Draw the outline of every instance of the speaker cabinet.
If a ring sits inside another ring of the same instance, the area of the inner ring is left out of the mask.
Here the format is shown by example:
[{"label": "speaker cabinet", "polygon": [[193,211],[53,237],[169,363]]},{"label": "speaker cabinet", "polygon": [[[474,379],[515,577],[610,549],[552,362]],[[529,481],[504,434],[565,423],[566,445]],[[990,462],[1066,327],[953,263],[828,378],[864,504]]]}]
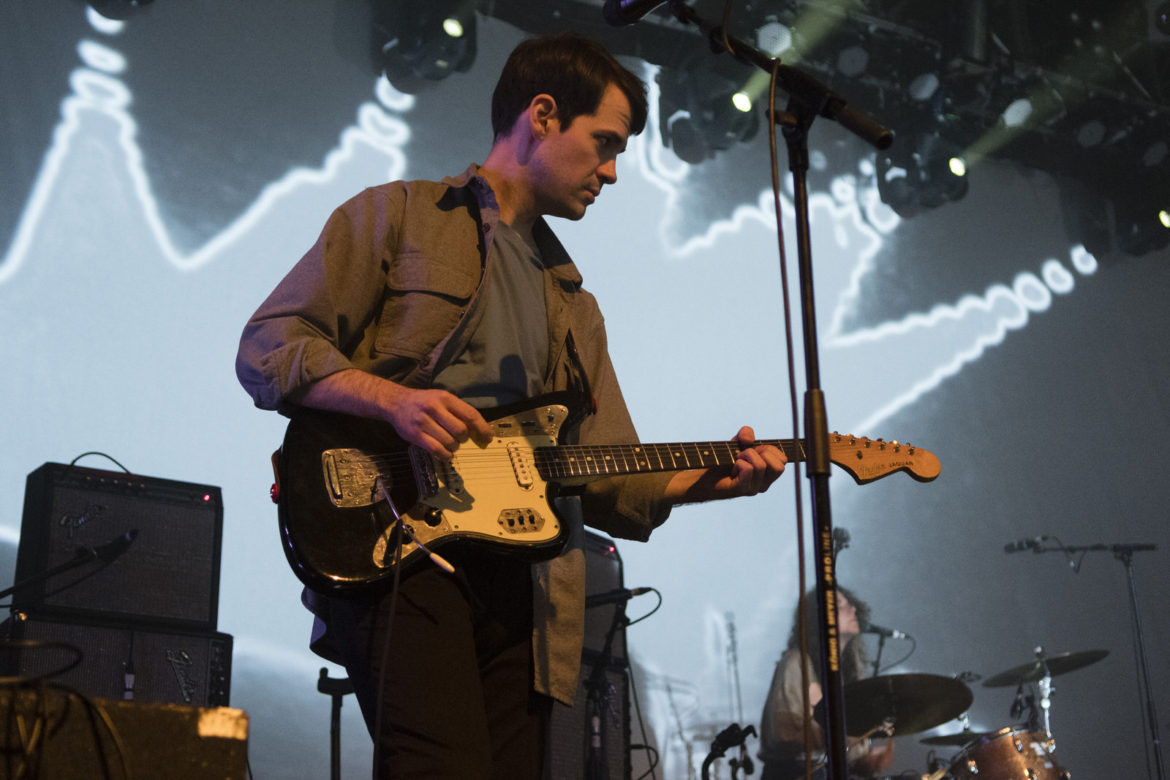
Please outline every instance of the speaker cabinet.
[{"label": "speaker cabinet", "polygon": [[[613,780],[623,780],[631,775],[630,755],[629,682],[623,602],[599,605],[586,610],[585,639],[578,687],[572,708],[554,702],[550,731],[550,777],[559,780],[582,780],[603,777]],[[588,532],[586,538],[586,595],[601,594],[624,588],[621,559],[613,540]],[[603,653],[608,638],[609,652]]]},{"label": "speaker cabinet", "polygon": [[[625,621],[627,601],[613,602],[586,608],[584,648],[601,653],[611,632],[609,653],[616,662],[624,663],[627,658]],[[613,541],[597,534],[587,533],[585,546],[586,558],[586,595],[591,596],[624,589],[624,573],[620,555]]]},{"label": "speaker cabinet", "polygon": [[[50,463],[46,463],[28,476],[16,570],[15,583],[33,580],[13,595],[14,607],[38,614],[124,622],[147,622],[184,628],[214,631],[217,623],[223,509],[219,487]],[[138,533],[127,549],[109,561],[93,560],[42,582],[34,578],[77,557],[80,551],[96,549],[132,531]]]},{"label": "speaker cabinet", "polygon": [[[215,632],[187,632],[149,628],[48,621],[40,618],[8,620],[4,625],[6,639],[23,640],[10,647],[0,647],[0,657],[7,676],[25,679],[42,677],[74,689],[84,696],[209,707],[229,705],[232,650],[232,636]],[[57,674],[78,656],[65,645],[81,652],[81,661],[77,666]]]},{"label": "speaker cabinet", "polygon": [[77,778],[167,778],[171,780],[244,780],[247,776],[248,717],[243,711],[227,708],[202,708],[84,698],[53,689],[37,691],[0,688],[0,748],[4,756],[0,776],[39,778],[43,780],[73,780]]}]

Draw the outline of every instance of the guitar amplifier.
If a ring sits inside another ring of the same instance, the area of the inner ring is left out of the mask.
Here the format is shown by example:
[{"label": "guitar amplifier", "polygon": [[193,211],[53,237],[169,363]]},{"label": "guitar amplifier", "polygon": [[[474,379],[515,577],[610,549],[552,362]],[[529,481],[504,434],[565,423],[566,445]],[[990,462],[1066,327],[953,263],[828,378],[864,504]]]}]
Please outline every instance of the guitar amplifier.
[{"label": "guitar amplifier", "polygon": [[[587,608],[585,618],[585,635],[578,689],[571,708],[555,702],[550,724],[550,774],[558,780],[583,780],[601,777],[617,780],[629,779],[631,772],[630,753],[629,680],[624,613],[625,601],[621,600]],[[621,559],[613,540],[588,532],[585,541],[586,563],[586,595],[592,596],[622,589],[624,580]],[[598,729],[594,730],[592,720],[593,714],[599,714]],[[609,652],[603,653],[608,638]]]},{"label": "guitar amplifier", "polygon": [[[612,663],[624,665],[627,658],[625,620],[627,603],[625,598],[609,602],[586,607],[584,648],[600,653],[604,649],[607,637],[612,632],[609,651]],[[586,594],[587,598],[622,590],[624,586],[623,564],[615,544],[611,539],[587,531],[585,543],[586,563]]]},{"label": "guitar amplifier", "polygon": [[[219,487],[50,463],[46,463],[28,475],[14,582],[31,581],[13,594],[15,608],[44,615],[125,622],[145,622],[213,632],[217,624],[223,508]],[[39,582],[35,578],[87,552],[103,552],[102,557]],[[133,541],[116,555],[117,543],[131,533]]]},{"label": "guitar amplifier", "polygon": [[[233,637],[219,632],[163,631],[138,627],[51,621],[33,617],[6,620],[3,626],[5,640],[16,640],[0,647],[0,666],[6,676],[24,680],[43,679],[72,688],[84,696],[209,707],[229,705]],[[81,663],[68,668],[79,658]]]}]

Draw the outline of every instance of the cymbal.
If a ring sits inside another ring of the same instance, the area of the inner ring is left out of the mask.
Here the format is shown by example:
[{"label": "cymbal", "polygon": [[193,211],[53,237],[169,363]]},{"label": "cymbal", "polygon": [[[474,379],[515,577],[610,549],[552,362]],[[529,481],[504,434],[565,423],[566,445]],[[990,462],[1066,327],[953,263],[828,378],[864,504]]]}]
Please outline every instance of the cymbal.
[{"label": "cymbal", "polygon": [[1001,687],[1038,681],[1044,677],[1046,667],[1050,677],[1073,671],[1096,662],[1108,655],[1109,650],[1091,650],[1079,652],[1062,654],[1032,661],[1005,671],[993,676],[982,683],[986,687]]},{"label": "cymbal", "polygon": [[[863,736],[879,726],[888,718],[893,719],[895,736],[921,732],[942,724],[957,717],[969,708],[973,700],[973,694],[965,683],[950,677],[927,674],[899,674],[874,677],[849,683],[843,686],[847,732],[849,736]],[[823,718],[823,704],[819,703],[816,709],[819,718]]]},{"label": "cymbal", "polygon": [[949,734],[938,735],[931,737],[919,740],[920,743],[930,745],[962,747],[984,736],[988,736],[991,732],[978,732],[964,729],[966,730]]}]

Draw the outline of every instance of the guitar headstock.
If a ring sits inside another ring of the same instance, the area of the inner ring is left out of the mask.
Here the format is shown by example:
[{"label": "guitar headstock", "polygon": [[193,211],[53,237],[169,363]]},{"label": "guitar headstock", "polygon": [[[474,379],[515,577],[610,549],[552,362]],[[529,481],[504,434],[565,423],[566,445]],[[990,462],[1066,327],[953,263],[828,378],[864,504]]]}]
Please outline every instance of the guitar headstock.
[{"label": "guitar headstock", "polygon": [[907,443],[859,437],[834,432],[829,435],[831,461],[848,472],[858,484],[866,484],[898,471],[904,471],[916,480],[923,482],[931,481],[939,475],[941,467],[938,458],[929,451]]}]

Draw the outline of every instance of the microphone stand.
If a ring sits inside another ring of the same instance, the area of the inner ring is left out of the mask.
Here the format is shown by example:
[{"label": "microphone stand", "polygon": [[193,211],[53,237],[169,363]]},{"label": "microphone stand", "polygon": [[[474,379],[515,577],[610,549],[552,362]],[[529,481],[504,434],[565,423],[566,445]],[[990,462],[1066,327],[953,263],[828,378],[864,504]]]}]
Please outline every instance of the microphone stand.
[{"label": "microphone stand", "polygon": [[586,718],[588,722],[585,776],[586,780],[604,780],[609,777],[607,736],[608,718],[611,702],[605,673],[614,661],[612,654],[612,645],[616,632],[627,623],[625,612],[625,602],[621,601],[614,606],[613,618],[607,632],[602,650],[598,653],[589,677],[585,681],[587,700]]},{"label": "microphone stand", "polygon": [[1098,544],[1086,546],[1064,546],[1034,549],[1036,553],[1061,551],[1067,554],[1107,551],[1112,553],[1115,559],[1122,563],[1126,571],[1132,628],[1139,661],[1139,687],[1145,700],[1146,715],[1153,751],[1158,780],[1165,780],[1166,776],[1161,747],[1155,702],[1153,697],[1142,623],[1137,594],[1133,562],[1134,552],[1156,551],[1157,545],[1148,544]]},{"label": "microphone stand", "polygon": [[84,565],[101,557],[96,549],[88,547],[77,547],[74,557],[52,568],[48,569],[14,584],[0,592],[0,600],[26,587],[46,581],[53,577]]},{"label": "microphone stand", "polygon": [[879,634],[878,644],[876,652],[876,656],[873,665],[873,676],[878,676],[879,674],[881,658],[883,651],[886,638],[885,634]]},{"label": "microphone stand", "polygon": [[680,22],[694,24],[705,33],[713,53],[727,52],[737,59],[775,76],[779,87],[790,96],[786,111],[776,113],[787,143],[790,169],[793,173],[806,375],[805,414],[808,476],[812,484],[811,501],[816,549],[815,559],[820,565],[817,581],[821,675],[826,741],[827,777],[831,780],[845,780],[847,774],[843,684],[839,655],[839,632],[836,609],[836,584],[829,488],[830,466],[827,417],[824,397],[820,384],[813,285],[807,174],[809,166],[808,131],[817,115],[832,119],[880,150],[889,146],[893,138],[891,131],[863,113],[848,106],[845,100],[809,75],[777,61],[726,33],[723,28],[705,20],[680,0],[668,0],[671,11]]}]

